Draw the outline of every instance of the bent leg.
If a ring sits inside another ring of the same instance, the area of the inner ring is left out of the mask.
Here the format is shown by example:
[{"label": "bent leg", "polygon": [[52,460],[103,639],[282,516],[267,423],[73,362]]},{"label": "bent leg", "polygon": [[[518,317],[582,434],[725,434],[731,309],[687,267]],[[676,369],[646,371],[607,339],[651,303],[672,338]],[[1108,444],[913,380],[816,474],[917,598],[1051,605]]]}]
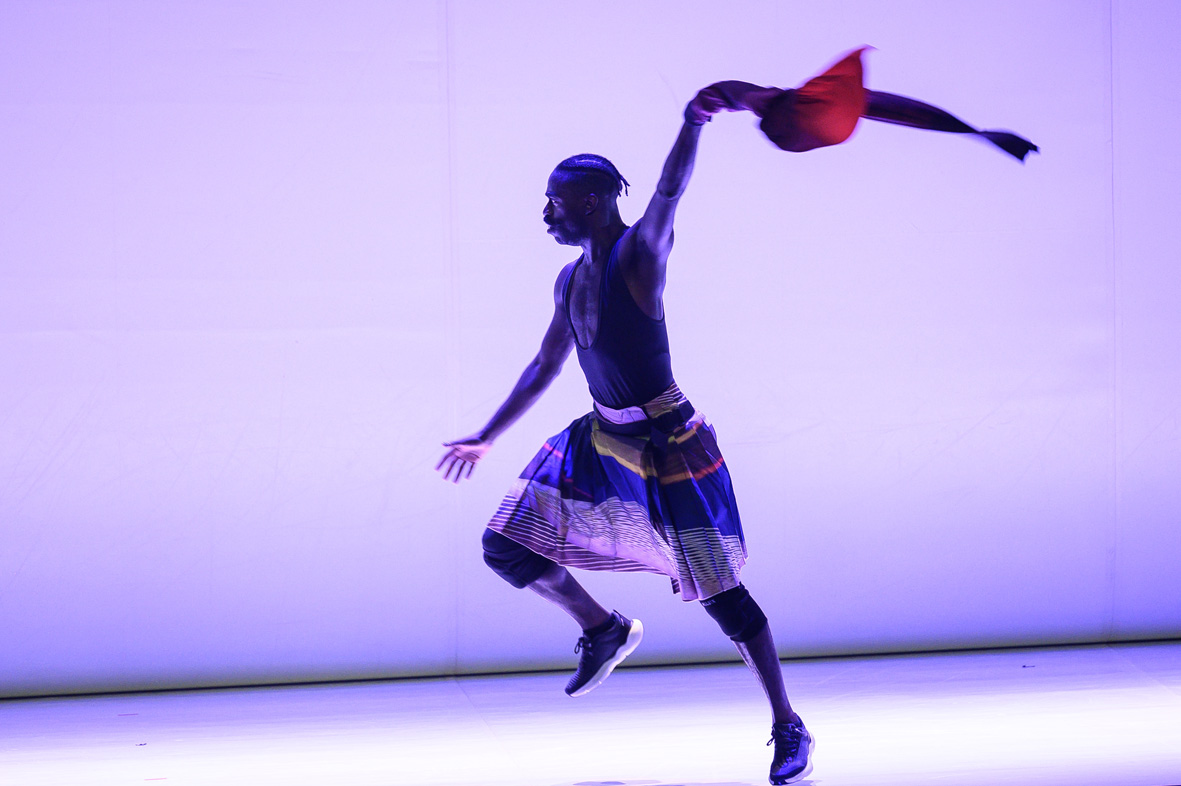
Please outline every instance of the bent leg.
[{"label": "bent leg", "polygon": [[520,589],[526,587],[551,567],[556,566],[551,560],[536,553],[498,532],[489,528],[484,531],[482,540],[483,558],[486,564],[513,587]]},{"label": "bent leg", "polygon": [[581,654],[578,668],[564,690],[570,696],[583,696],[601,684],[612,672],[640,643],[643,633],[642,623],[608,611],[590,596],[567,569],[515,542],[498,532],[487,528],[483,537],[485,563],[516,588],[527,588],[566,611],[584,631],[574,651]]},{"label": "bent leg", "polygon": [[564,567],[552,563],[550,568],[527,586],[537,594],[562,608],[575,620],[584,631],[594,631],[611,622],[611,614],[591,596]]},{"label": "bent leg", "polygon": [[515,588],[528,588],[563,609],[585,630],[592,630],[608,622],[611,616],[607,610],[595,601],[566,569],[492,529],[486,529],[482,541],[485,563]]}]

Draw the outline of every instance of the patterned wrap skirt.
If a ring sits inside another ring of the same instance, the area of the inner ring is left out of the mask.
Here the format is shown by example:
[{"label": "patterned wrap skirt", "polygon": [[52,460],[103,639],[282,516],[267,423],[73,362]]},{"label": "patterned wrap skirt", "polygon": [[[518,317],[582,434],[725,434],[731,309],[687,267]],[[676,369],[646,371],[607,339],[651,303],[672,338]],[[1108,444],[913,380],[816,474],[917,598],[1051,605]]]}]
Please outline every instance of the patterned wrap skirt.
[{"label": "patterned wrap skirt", "polygon": [[505,497],[488,527],[560,565],[591,570],[658,573],[670,577],[673,589],[687,601],[705,599],[738,585],[747,553],[731,481],[710,422],[690,404],[675,384],[643,407],[609,411],[599,406],[544,443]]}]

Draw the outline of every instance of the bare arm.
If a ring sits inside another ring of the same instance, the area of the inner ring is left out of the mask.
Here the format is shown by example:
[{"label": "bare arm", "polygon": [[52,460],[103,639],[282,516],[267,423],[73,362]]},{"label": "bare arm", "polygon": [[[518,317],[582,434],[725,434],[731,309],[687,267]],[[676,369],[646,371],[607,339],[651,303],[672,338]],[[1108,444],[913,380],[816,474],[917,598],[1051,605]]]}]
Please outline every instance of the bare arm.
[{"label": "bare arm", "polygon": [[647,256],[662,269],[671,250],[673,239],[673,224],[677,205],[687,186],[693,170],[701,131],[704,123],[693,123],[686,119],[666,160],[655,191],[637,227],[638,239],[648,252]]},{"label": "bare arm", "polygon": [[666,160],[654,194],[636,228],[638,247],[630,256],[632,264],[626,272],[629,281],[649,312],[655,314],[664,288],[666,263],[673,244],[673,227],[676,207],[687,186],[693,171],[701,129],[713,114],[722,111],[750,110],[760,116],[770,100],[782,91],[776,88],[765,88],[749,83],[731,80],[716,83],[700,91],[684,110],[685,121]]},{"label": "bare arm", "polygon": [[555,310],[538,352],[526,367],[509,395],[482,430],[466,437],[443,444],[448,450],[435,468],[443,472],[444,478],[456,482],[471,475],[475,465],[491,447],[496,438],[521,417],[540,397],[558,375],[573,346],[573,333],[562,307],[562,288],[571,266],[567,266],[555,284]]},{"label": "bare arm", "polygon": [[558,375],[573,346],[572,332],[564,313],[556,309],[537,354],[526,367],[506,400],[478,434],[483,441],[491,443],[530,408]]}]

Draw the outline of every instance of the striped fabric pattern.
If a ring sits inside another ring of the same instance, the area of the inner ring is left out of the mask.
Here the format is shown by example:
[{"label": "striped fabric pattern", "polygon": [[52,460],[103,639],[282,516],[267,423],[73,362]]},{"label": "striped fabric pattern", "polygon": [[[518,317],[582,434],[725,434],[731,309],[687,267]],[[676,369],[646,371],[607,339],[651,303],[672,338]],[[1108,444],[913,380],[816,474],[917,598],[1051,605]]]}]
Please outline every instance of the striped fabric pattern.
[{"label": "striped fabric pattern", "polygon": [[643,407],[650,420],[617,425],[592,412],[574,421],[568,428],[545,443],[507,494],[488,527],[561,565],[591,570],[658,573],[670,577],[673,589],[687,601],[707,598],[738,585],[747,553],[729,475],[710,422],[695,409],[688,418],[670,417],[686,400],[675,387]]}]

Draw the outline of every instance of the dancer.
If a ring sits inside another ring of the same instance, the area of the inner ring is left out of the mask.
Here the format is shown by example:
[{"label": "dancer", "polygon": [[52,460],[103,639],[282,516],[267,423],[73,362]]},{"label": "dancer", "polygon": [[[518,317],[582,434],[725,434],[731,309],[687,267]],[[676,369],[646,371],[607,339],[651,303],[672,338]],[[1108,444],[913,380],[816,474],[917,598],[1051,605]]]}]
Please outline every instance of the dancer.
[{"label": "dancer", "polygon": [[[771,707],[774,753],[769,776],[771,784],[785,784],[809,774],[814,740],[787,698],[778,655],[766,616],[739,578],[747,553],[730,478],[710,423],[681,392],[673,378],[662,300],[677,204],[688,185],[703,125],[718,111],[752,110],[763,119],[763,131],[785,149],[809,149],[846,140],[867,105],[860,83],[860,49],[855,70],[846,56],[834,81],[827,73],[794,92],[728,81],[705,88],[687,105],[682,126],[643,216],[630,227],[622,221],[616,201],[629,185],[612,163],[599,155],[584,154],[561,161],[548,180],[543,220],[558,243],[582,248],[580,257],[563,268],[554,284],[554,313],[539,350],[499,409],[478,433],[450,442],[436,469],[455,482],[467,477],[494,442],[550,385],[574,349],[594,400],[594,408],[544,444],[506,496],[483,535],[484,562],[513,586],[527,588],[566,611],[583,630],[574,650],[581,658],[565,692],[578,697],[597,687],[640,644],[642,623],[601,606],[566,569],[661,572],[685,601],[697,600],[730,638],[761,685]],[[850,89],[850,71],[855,71],[856,90]]]},{"label": "dancer", "polygon": [[787,699],[774,640],[764,614],[739,579],[746,551],[730,479],[709,423],[689,402],[673,380],[662,301],[676,206],[690,178],[702,124],[686,120],[666,161],[657,189],[642,217],[629,228],[620,217],[616,200],[627,183],[610,162],[600,156],[578,155],[560,163],[549,179],[543,219],[557,242],[582,248],[581,257],[561,270],[554,288],[555,311],[539,350],[502,406],[479,432],[451,443],[439,466],[452,481],[467,477],[498,436],[525,412],[551,383],[575,346],[595,402],[592,411],[546,442],[504,500],[483,537],[485,562],[515,587],[527,587],[565,610],[584,630],[576,646],[581,661],[565,692],[578,697],[598,686],[641,641],[642,623],[602,607],[564,567],[665,573],[685,600],[700,600],[758,677],[771,704],[775,750],[770,782],[784,784],[809,772],[812,738]]}]

